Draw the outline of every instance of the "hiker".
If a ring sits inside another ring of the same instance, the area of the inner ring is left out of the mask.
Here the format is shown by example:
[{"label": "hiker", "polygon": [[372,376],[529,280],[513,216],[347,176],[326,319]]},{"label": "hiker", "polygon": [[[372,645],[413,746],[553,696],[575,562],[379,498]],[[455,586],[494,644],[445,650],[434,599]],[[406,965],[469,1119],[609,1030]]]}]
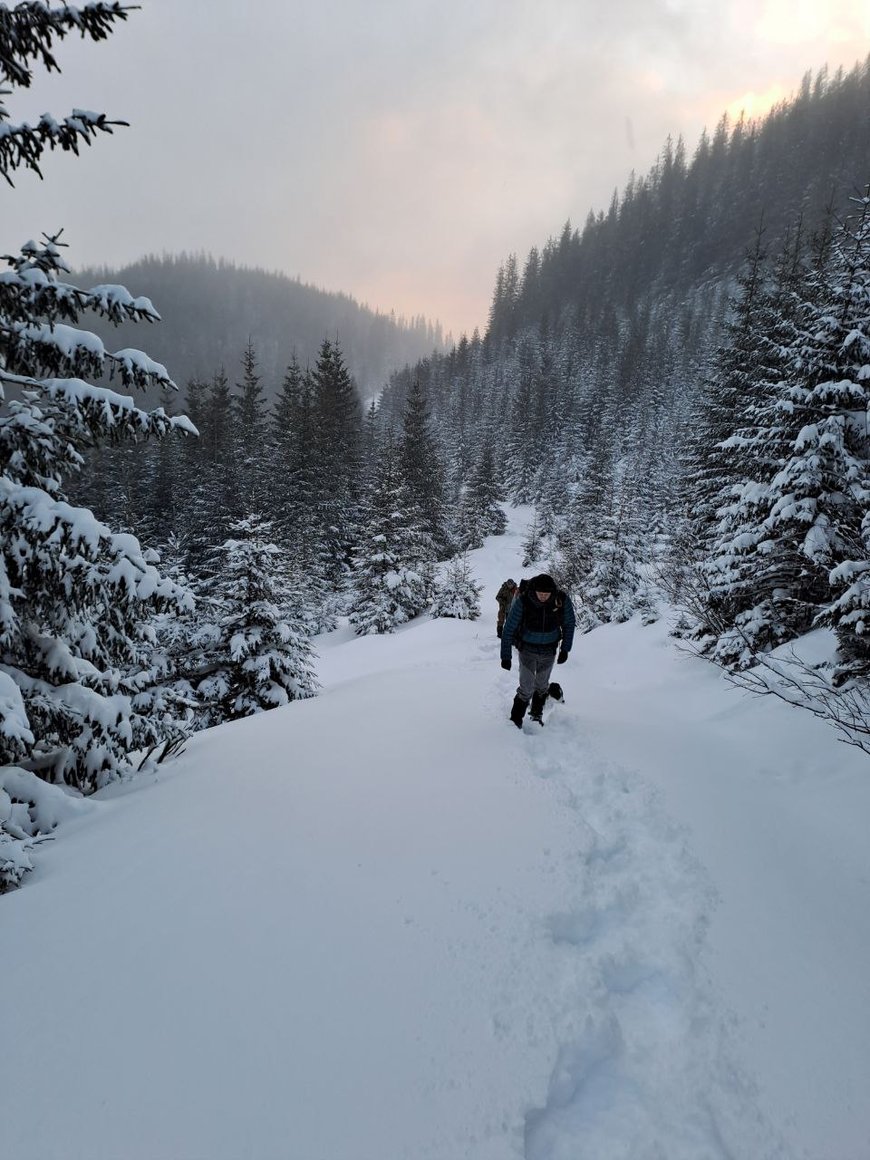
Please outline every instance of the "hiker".
[{"label": "hiker", "polygon": [[496,599],[498,603],[498,611],[496,632],[498,637],[501,638],[504,624],[512,602],[517,592],[517,584],[511,577],[503,582],[496,595]]},{"label": "hiker", "polygon": [[550,675],[554,662],[561,664],[566,661],[572,646],[575,626],[575,613],[567,592],[560,591],[550,574],[541,574],[521,584],[507,616],[501,635],[501,667],[506,670],[511,670],[511,648],[516,645],[519,656],[519,684],[509,718],[519,729],[531,701],[530,718],[543,725],[542,715],[550,687]]}]

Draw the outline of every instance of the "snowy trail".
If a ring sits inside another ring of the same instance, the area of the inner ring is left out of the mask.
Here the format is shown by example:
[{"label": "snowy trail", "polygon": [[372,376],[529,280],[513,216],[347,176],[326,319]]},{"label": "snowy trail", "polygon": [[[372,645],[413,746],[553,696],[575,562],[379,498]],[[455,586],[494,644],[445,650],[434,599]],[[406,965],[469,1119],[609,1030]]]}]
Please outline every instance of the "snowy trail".
[{"label": "snowy trail", "polygon": [[545,1105],[527,1116],[526,1155],[529,1160],[548,1160],[576,1155],[637,1160],[785,1156],[759,1110],[753,1084],[741,1073],[730,1036],[730,1017],[713,989],[705,965],[706,931],[716,900],[709,878],[687,845],[684,832],[665,816],[654,792],[636,775],[605,760],[583,739],[581,723],[558,708],[550,715],[545,745],[534,739],[531,763],[541,777],[563,779],[572,786],[573,805],[583,820],[582,868],[572,909],[549,915],[547,926],[552,941],[564,950],[564,1005],[559,1050]]},{"label": "snowy trail", "polygon": [[[728,958],[717,896],[734,881],[700,810],[678,812],[658,778],[669,751],[665,734],[686,716],[685,746],[714,736],[724,763],[733,755],[728,731],[703,733],[701,684],[691,676],[678,704],[661,703],[630,633],[613,649],[583,637],[563,673],[568,702],[551,710],[545,728],[518,733],[506,720],[516,676],[498,669],[493,593],[516,567],[522,512],[509,533],[474,556],[486,593],[480,623],[421,622],[386,638],[353,639],[343,630],[322,640],[321,697],[199,735],[165,774],[98,802],[46,849],[26,888],[0,900],[4,1040],[0,1098],[3,1152],[23,1160],[572,1160],[798,1160],[866,1160],[860,1152],[804,1150],[799,1128],[781,1144],[782,1108],[752,1081],[760,1052],[748,1053],[715,970]],[[867,1123],[857,1108],[844,1140]],[[648,714],[626,693],[627,671]]]}]

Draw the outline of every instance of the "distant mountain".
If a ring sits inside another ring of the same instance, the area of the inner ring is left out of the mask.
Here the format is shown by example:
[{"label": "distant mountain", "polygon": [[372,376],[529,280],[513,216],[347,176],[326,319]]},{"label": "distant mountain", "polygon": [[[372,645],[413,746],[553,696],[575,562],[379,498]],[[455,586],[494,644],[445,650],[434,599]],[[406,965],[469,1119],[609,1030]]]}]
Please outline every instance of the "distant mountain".
[{"label": "distant mountain", "polygon": [[133,295],[149,297],[164,321],[146,332],[134,325],[107,329],[94,326],[116,349],[128,346],[145,348],[151,357],[163,363],[182,389],[190,378],[209,378],[223,366],[232,382],[240,372],[241,356],[249,340],[253,342],[268,398],[273,397],[294,350],[303,365],[314,360],[324,337],[339,341],[347,364],[364,398],[380,392],[391,372],[443,348],[444,342],[440,325],[419,317],[408,320],[370,310],[347,294],[328,292],[278,273],[243,267],[209,257],[183,254],[163,257],[150,256],[120,269],[101,268],[76,271],[77,284],[122,283]]}]

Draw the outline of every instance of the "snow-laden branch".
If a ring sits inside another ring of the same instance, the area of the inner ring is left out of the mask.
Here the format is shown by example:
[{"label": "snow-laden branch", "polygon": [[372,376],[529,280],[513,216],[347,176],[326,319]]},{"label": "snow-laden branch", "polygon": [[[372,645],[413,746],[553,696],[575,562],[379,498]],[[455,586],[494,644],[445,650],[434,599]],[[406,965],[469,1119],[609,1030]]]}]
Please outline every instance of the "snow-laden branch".
[{"label": "snow-laden branch", "polygon": [[861,750],[870,756],[870,690],[856,683],[846,686],[837,687],[818,669],[812,666],[791,648],[787,652],[760,658],[753,668],[737,672],[726,671],[727,679],[736,687],[761,695],[773,695],[793,707],[806,710],[834,727],[842,741]]}]

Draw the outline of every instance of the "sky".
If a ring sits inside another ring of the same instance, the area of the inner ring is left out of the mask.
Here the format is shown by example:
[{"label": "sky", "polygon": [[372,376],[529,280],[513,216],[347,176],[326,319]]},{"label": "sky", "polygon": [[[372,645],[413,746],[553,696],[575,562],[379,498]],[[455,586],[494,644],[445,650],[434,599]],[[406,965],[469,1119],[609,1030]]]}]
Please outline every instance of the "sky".
[{"label": "sky", "polygon": [[405,317],[423,314],[456,336],[485,326],[497,269],[511,252],[523,257],[571,221],[581,227],[590,209],[604,209],[632,171],[647,172],[669,136],[683,136],[690,156],[705,125],[712,129],[724,110],[758,115],[794,91],[809,69],[848,67],[870,54],[870,0],[379,0],[319,0],[318,4],[267,0],[145,0],[105,44],[69,39],[58,49],[62,75],[38,73],[31,90],[14,92],[6,101],[13,122],[84,107],[131,123],[75,158],[60,154],[46,160],[44,181],[24,172],[2,193],[3,251],[63,226],[70,263],[122,265],[146,254],[200,252],[284,273]]}]

